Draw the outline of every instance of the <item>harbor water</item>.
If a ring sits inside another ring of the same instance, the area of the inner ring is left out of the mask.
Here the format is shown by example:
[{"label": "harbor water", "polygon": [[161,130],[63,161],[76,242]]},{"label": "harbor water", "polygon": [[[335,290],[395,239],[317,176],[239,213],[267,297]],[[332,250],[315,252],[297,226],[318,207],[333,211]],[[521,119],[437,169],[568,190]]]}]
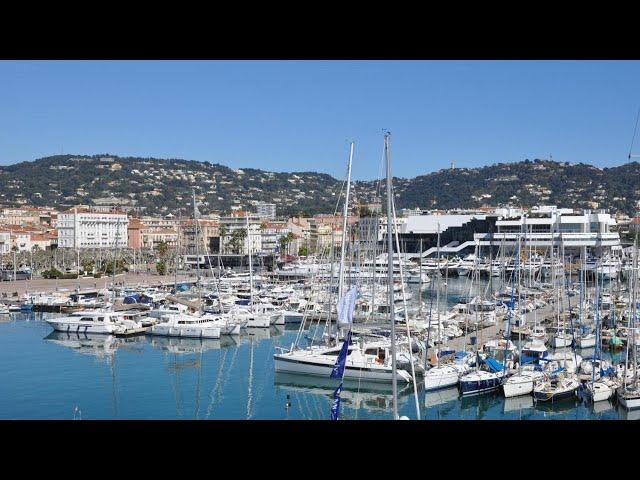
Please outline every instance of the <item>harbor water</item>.
[{"label": "harbor water", "polygon": [[[297,326],[248,330],[236,338],[228,336],[218,340],[183,339],[144,335],[124,338],[107,335],[81,335],[56,332],[43,320],[54,313],[14,313],[0,320],[0,419],[267,419],[329,419],[331,403],[338,380],[274,373],[273,358],[279,347],[289,348],[297,335]],[[418,396],[422,419],[510,419],[556,419],[577,420],[600,419],[640,419],[640,411],[626,412],[608,401],[591,404],[579,398],[572,398],[553,405],[535,404],[532,396],[505,399],[500,392],[461,398],[456,388],[426,393],[418,383]],[[392,408],[391,385],[369,384],[354,382],[344,386],[340,415],[342,419],[390,419]],[[412,419],[416,418],[413,386],[399,386],[399,413]],[[448,279],[447,304],[455,303],[457,297],[464,294],[466,279]],[[430,293],[426,290],[422,295],[427,308]],[[584,357],[594,352],[578,352]]]}]

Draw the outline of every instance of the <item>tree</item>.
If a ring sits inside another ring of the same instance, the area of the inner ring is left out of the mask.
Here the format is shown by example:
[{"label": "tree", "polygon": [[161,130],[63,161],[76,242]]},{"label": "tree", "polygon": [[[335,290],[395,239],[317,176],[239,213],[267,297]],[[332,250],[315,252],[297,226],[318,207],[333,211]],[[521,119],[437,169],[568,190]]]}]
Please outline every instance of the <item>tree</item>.
[{"label": "tree", "polygon": [[[116,274],[121,273],[128,270],[128,268],[124,259],[118,259],[116,262]],[[103,273],[107,275],[113,274],[114,261],[107,261],[103,266]]]},{"label": "tree", "polygon": [[232,237],[230,243],[232,250],[235,254],[239,254],[242,246],[247,235],[246,230],[242,229],[238,229],[233,232]]},{"label": "tree", "polygon": [[365,205],[359,205],[358,212],[358,216],[361,217],[371,217],[373,216],[373,212]]},{"label": "tree", "polygon": [[166,258],[169,248],[168,244],[164,241],[162,241],[158,244],[157,248],[158,256],[159,256],[162,261]]},{"label": "tree", "polygon": [[156,263],[156,269],[158,274],[161,275],[165,275],[166,273],[166,264],[165,262],[161,260]]},{"label": "tree", "polygon": [[225,225],[220,225],[219,230],[219,244],[218,249],[219,247],[219,253],[222,254],[224,250],[223,248],[224,244],[224,238],[226,237],[227,233],[227,229]]},{"label": "tree", "polygon": [[288,250],[289,244],[297,237],[291,232],[289,232],[285,235],[281,236],[279,240],[281,256],[284,255],[285,251],[286,251],[288,255]]},{"label": "tree", "polygon": [[305,246],[303,246],[299,248],[298,255],[301,256],[308,256],[308,248]]},{"label": "tree", "polygon": [[95,261],[92,259],[86,259],[86,258],[81,260],[81,264],[84,272],[87,273],[92,273],[95,265]]}]

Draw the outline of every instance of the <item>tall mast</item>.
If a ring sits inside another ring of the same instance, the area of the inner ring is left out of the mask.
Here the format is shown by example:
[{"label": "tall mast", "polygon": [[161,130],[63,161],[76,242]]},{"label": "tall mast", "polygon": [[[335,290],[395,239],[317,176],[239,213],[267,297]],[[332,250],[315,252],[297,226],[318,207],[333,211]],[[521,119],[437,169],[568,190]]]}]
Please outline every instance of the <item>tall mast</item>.
[{"label": "tall mast", "polygon": [[392,379],[393,405],[393,416],[394,420],[398,419],[397,392],[396,365],[395,330],[395,314],[393,292],[393,251],[392,230],[394,226],[392,212],[392,182],[390,161],[389,148],[389,138],[390,134],[387,131],[384,136],[384,148],[386,168],[387,206],[387,215],[388,277],[388,292],[391,327],[390,337],[391,341]]},{"label": "tall mast", "polygon": [[[117,264],[117,251],[119,236],[120,220],[118,217],[116,228],[115,240],[114,245],[114,258],[113,262],[112,283],[113,287],[112,294],[112,308],[115,304],[115,297],[116,299],[115,290],[115,280]],[[79,274],[78,277],[79,279]]]},{"label": "tall mast", "polygon": [[202,305],[201,291],[200,280],[200,263],[199,254],[198,231],[198,216],[199,218],[196,202],[195,192],[195,188],[192,188],[193,207],[193,211],[195,234],[196,257],[197,261],[197,284],[199,304],[199,308],[201,309]]},{"label": "tall mast", "polygon": [[342,297],[344,282],[344,262],[346,242],[347,232],[348,208],[349,204],[351,177],[353,153],[354,151],[354,142],[351,142],[348,164],[347,179],[347,186],[343,212],[343,223],[341,243],[341,252],[339,270],[338,300]]},{"label": "tall mast", "polygon": [[[419,285],[419,316],[422,317],[423,302],[422,299],[423,286],[422,273],[422,266],[423,244],[423,240],[421,236],[420,241],[420,253],[419,274],[420,278]],[[439,236],[439,231],[438,234]]]},{"label": "tall mast", "polygon": [[251,245],[250,238],[249,217],[249,213],[247,210],[246,215],[247,241],[247,248],[249,259],[248,257],[249,262],[250,280],[250,297],[251,311],[254,312],[253,297],[253,271],[252,264]]},{"label": "tall mast", "polygon": [[[442,342],[440,320],[441,322],[440,313],[440,305],[439,303],[440,299],[439,295],[440,291],[439,286],[439,281],[436,290],[436,313],[438,324],[438,342]],[[437,226],[437,263],[439,266],[440,260],[440,223],[438,219]],[[437,367],[441,366],[440,365],[440,355],[436,355],[437,361]],[[442,343],[439,344],[442,345]]]},{"label": "tall mast", "polygon": [[177,273],[179,264],[180,246],[180,235],[181,215],[179,211],[179,216],[177,230],[178,235],[177,236],[177,241],[176,258],[174,270],[174,293],[177,294]]}]

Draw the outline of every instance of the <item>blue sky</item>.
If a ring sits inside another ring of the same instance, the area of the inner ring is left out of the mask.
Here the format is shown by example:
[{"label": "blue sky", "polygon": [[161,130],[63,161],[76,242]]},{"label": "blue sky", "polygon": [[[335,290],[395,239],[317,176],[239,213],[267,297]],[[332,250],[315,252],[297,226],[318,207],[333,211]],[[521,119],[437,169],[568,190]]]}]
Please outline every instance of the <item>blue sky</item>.
[{"label": "blue sky", "polygon": [[410,177],[447,167],[454,160],[457,166],[476,166],[552,156],[556,160],[612,166],[626,162],[640,99],[640,61],[177,61],[0,61],[0,164],[9,164],[59,153],[124,155],[184,158],[225,164],[234,168],[251,167],[277,171],[321,171],[341,178],[345,172],[349,140],[355,140],[354,178],[377,179],[381,168],[383,128],[391,131],[392,168],[395,176]]}]

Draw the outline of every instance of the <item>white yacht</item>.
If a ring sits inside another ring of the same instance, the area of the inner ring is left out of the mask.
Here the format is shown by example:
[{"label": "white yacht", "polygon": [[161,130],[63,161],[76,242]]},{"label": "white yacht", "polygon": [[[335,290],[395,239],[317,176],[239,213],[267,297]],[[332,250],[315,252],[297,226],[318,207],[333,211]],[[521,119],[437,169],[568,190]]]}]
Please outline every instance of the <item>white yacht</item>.
[{"label": "white yacht", "polygon": [[623,408],[627,410],[632,410],[640,408],[640,390],[637,383],[634,383],[621,386],[617,388],[616,393],[618,401]]},{"label": "white yacht", "polygon": [[509,398],[521,395],[528,395],[532,393],[536,383],[544,378],[544,373],[540,371],[536,371],[532,365],[529,365],[522,368],[522,371],[505,379],[502,384],[504,396]]},{"label": "white yacht", "polygon": [[459,369],[452,365],[443,365],[441,366],[436,366],[428,370],[424,374],[424,387],[425,391],[429,391],[446,388],[457,385],[459,380],[460,374]]},{"label": "white yacht", "polygon": [[594,403],[610,399],[614,394],[619,385],[613,380],[607,377],[603,377],[594,382],[586,382],[586,392],[588,396]]},{"label": "white yacht", "polygon": [[456,271],[459,276],[464,276],[468,275],[472,272],[475,267],[477,258],[474,254],[466,255],[456,268]]},{"label": "white yacht", "polygon": [[57,331],[81,333],[97,333],[110,334],[115,333],[125,327],[126,322],[122,313],[115,312],[93,311],[80,311],[64,317],[52,318],[44,320]]},{"label": "white yacht", "polygon": [[[379,382],[389,382],[393,380],[390,350],[390,346],[385,342],[372,342],[363,346],[359,343],[351,343],[348,348],[344,372],[344,379],[358,379]],[[332,371],[342,345],[329,347],[323,346],[313,346],[306,349],[295,350],[274,355],[276,372],[299,373],[303,374],[324,376],[329,377]],[[402,382],[412,382],[412,376],[404,369],[396,368],[396,380]]]},{"label": "white yacht", "polygon": [[601,278],[605,280],[616,279],[621,269],[621,263],[619,260],[612,258],[604,258],[595,268],[597,275]]},{"label": "white yacht", "polygon": [[161,318],[160,322],[152,326],[149,333],[153,335],[199,338],[211,338],[216,339],[220,338],[222,328],[219,323],[214,319],[206,317],[201,317],[185,314],[170,314]]}]

